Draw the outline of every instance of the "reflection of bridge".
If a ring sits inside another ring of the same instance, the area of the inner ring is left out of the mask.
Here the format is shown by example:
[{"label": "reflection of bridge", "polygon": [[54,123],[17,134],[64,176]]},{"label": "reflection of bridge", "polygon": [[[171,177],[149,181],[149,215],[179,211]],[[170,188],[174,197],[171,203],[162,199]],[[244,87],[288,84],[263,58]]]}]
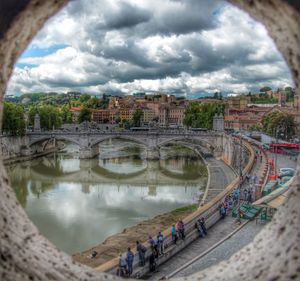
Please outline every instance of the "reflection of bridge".
[{"label": "reflection of bridge", "polygon": [[[191,179],[184,179],[184,175],[181,177],[178,176],[172,177],[173,172],[163,167],[158,162],[147,162],[147,166],[136,172],[124,174],[110,171],[99,165],[97,160],[88,161],[80,160],[80,166],[78,166],[78,170],[73,172],[63,172],[56,164],[54,159],[41,158],[33,165],[29,164],[27,169],[25,168],[26,171],[21,173],[17,167],[10,172],[13,173],[17,173],[16,177],[22,177],[22,175],[27,178],[31,178],[35,181],[39,181],[45,183],[50,183],[54,184],[60,182],[74,182],[74,179],[80,179],[80,181],[83,185],[100,184],[115,184],[137,186],[147,186],[168,185],[172,182],[172,186],[193,185],[197,185],[204,186],[206,178],[199,175],[197,178]],[[26,166],[26,162],[22,164],[22,169]]]},{"label": "reflection of bridge", "polygon": [[[178,132],[167,131],[143,132],[133,132],[129,131],[117,132],[104,132],[90,131],[80,132],[51,131],[47,132],[30,132],[21,140],[22,148],[21,154],[28,155],[36,153],[38,147],[39,147],[39,151],[45,147],[47,143],[52,140],[54,144],[56,140],[65,141],[78,144],[81,158],[91,158],[98,154],[99,152],[98,144],[106,140],[119,138],[132,141],[143,145],[147,151],[147,159],[155,159],[159,158],[159,148],[162,146],[178,142],[191,144],[189,146],[197,146],[201,153],[211,153],[215,156],[219,156],[227,150],[229,144],[225,134],[220,132],[196,132],[192,131]],[[7,137],[2,137],[2,147],[8,147],[11,140]],[[225,153],[229,156],[231,153]],[[20,147],[20,140],[18,143]]]}]

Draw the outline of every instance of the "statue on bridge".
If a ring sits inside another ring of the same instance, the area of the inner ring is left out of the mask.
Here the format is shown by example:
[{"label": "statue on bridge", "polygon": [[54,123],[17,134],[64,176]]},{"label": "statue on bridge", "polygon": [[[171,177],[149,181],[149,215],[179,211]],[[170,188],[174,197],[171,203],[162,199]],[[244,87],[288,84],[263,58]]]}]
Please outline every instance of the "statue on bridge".
[{"label": "statue on bridge", "polygon": [[34,132],[41,132],[40,117],[38,114],[35,114],[34,121],[34,129],[33,127]]}]

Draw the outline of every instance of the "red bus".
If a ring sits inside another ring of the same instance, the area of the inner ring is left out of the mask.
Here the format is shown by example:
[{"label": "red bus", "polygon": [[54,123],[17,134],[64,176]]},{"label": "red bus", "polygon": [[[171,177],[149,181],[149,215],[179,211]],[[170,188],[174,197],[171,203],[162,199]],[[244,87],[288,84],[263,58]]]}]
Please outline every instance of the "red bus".
[{"label": "red bus", "polygon": [[300,144],[286,143],[272,143],[270,144],[269,145],[269,151],[275,153],[281,153],[294,156],[294,155],[297,156],[300,151]]}]

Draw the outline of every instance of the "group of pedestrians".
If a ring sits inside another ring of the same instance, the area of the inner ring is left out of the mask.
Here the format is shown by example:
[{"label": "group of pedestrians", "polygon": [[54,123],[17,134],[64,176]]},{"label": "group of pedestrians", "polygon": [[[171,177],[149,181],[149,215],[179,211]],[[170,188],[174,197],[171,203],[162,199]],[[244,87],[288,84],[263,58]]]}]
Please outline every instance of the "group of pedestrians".
[{"label": "group of pedestrians", "polygon": [[133,268],[134,254],[131,250],[130,246],[127,250],[126,257],[123,256],[121,252],[119,256],[119,261],[117,271],[117,275],[123,277],[130,277],[133,271]]},{"label": "group of pedestrians", "polygon": [[236,206],[240,203],[239,202],[241,192],[241,188],[242,187],[238,186],[227,196],[225,198],[220,204],[219,207],[219,213],[222,219],[224,219],[230,210],[231,210]]},{"label": "group of pedestrians", "polygon": [[[159,257],[164,254],[164,238],[163,234],[160,230],[156,237],[156,239],[151,236],[148,236],[148,243],[150,247],[151,252],[149,256],[149,268],[151,272],[155,272],[157,265],[156,261]],[[125,257],[121,253],[119,256],[119,262],[117,270],[117,275],[124,277],[130,277],[133,271],[133,267],[134,255],[129,247]],[[171,229],[171,233],[172,241],[176,244],[179,239],[185,240],[185,225],[182,219],[179,219],[177,223],[172,225]],[[138,254],[140,266],[145,266],[146,262],[146,256],[147,248],[140,241],[136,241],[136,250]],[[204,218],[202,218],[197,221],[197,228],[201,237],[207,236],[207,230],[205,224]]]},{"label": "group of pedestrians", "polygon": [[183,240],[185,239],[185,225],[182,219],[179,219],[177,223],[172,225],[171,229],[171,233],[172,241],[176,244],[179,238]]},{"label": "group of pedestrians", "polygon": [[248,203],[249,204],[253,203],[252,202],[252,197],[253,191],[252,186],[247,187],[249,188],[246,187],[243,192],[244,192],[244,201]]},{"label": "group of pedestrians", "polygon": [[[164,254],[164,238],[163,234],[160,230],[154,240],[151,235],[148,238],[148,243],[150,247],[151,251],[149,258],[149,268],[151,272],[156,271],[156,261],[159,256]],[[120,253],[119,257],[119,261],[117,271],[118,276],[126,277],[130,277],[133,271],[134,254],[129,247],[125,257]],[[136,241],[136,250],[138,254],[139,258],[139,266],[145,266],[146,262],[146,256],[147,248],[140,241]]]}]

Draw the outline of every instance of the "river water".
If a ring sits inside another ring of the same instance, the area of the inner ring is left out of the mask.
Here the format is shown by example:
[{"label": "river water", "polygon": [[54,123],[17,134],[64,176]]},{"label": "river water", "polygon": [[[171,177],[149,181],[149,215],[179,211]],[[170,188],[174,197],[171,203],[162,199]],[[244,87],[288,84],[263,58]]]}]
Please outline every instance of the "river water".
[{"label": "river water", "polygon": [[164,160],[148,161],[144,159],[144,150],[135,144],[119,140],[103,142],[99,147],[100,155],[96,159],[82,160],[78,159],[78,147],[69,143],[63,152],[21,163],[8,166],[7,170],[10,180],[19,200],[29,217],[38,228],[42,234],[61,250],[71,254],[88,249],[104,241],[108,236],[120,232],[125,228],[136,224],[142,221],[183,206],[196,203],[206,183],[206,168],[201,160],[184,156],[195,154],[181,147],[166,147],[160,151]]}]

